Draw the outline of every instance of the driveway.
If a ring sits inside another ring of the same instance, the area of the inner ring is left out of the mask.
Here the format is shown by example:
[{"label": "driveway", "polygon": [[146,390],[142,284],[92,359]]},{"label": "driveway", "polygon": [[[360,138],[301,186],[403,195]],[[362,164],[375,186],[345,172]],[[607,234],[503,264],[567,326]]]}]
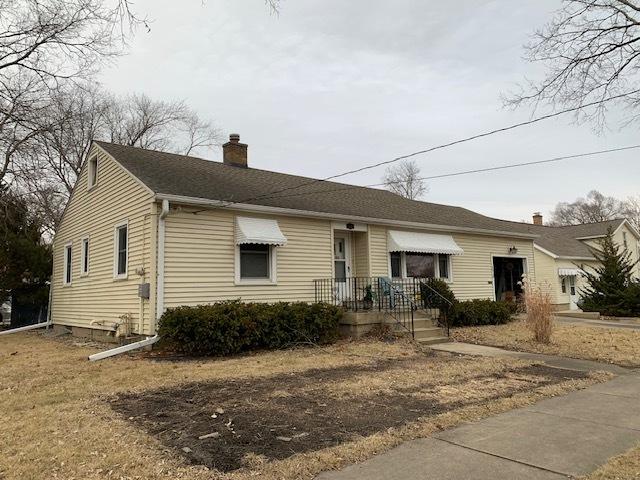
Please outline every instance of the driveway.
[{"label": "driveway", "polygon": [[599,328],[629,329],[634,330],[640,330],[640,321],[636,322],[632,320],[624,321],[613,321],[589,319],[574,317],[560,316],[556,316],[555,319],[559,324],[570,325],[575,325]]},{"label": "driveway", "polygon": [[407,442],[392,450],[362,463],[348,467],[341,471],[322,473],[317,480],[381,480],[420,479],[511,480],[515,478],[525,480],[557,480],[588,474],[612,457],[636,445],[640,438],[640,374],[636,372],[560,397],[544,400],[536,404],[438,433],[429,438]]}]

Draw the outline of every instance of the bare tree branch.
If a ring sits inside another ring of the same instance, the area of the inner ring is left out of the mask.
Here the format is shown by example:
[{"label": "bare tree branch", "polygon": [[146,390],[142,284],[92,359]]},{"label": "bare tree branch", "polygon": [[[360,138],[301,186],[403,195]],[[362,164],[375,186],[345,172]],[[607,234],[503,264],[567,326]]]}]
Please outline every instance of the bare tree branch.
[{"label": "bare tree branch", "polygon": [[595,107],[579,109],[575,116],[577,121],[591,121],[599,131],[606,125],[608,109],[604,100],[608,97],[622,95],[620,102],[631,113],[625,124],[637,120],[640,107],[640,80],[637,75],[640,68],[640,3],[636,0],[564,0],[563,7],[546,26],[535,32],[533,41],[525,46],[526,58],[532,62],[541,62],[547,66],[547,74],[541,81],[528,83],[504,99],[506,106],[532,105],[535,109],[543,103],[554,108],[574,108],[596,102]]},{"label": "bare tree branch", "polygon": [[420,170],[416,162],[412,160],[405,160],[387,168],[382,181],[386,184],[388,190],[401,196],[410,199],[417,199],[428,191],[427,185],[420,177]]}]

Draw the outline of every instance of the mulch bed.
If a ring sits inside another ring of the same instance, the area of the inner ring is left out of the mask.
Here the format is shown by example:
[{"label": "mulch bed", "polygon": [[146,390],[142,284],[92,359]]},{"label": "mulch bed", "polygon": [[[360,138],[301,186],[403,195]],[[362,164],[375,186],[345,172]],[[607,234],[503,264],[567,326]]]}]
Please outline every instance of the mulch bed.
[{"label": "mulch bed", "polygon": [[[190,383],[175,387],[123,394],[109,399],[112,408],[133,423],[159,439],[164,445],[176,449],[188,462],[227,472],[244,467],[246,454],[255,454],[270,460],[285,458],[297,453],[318,450],[414,421],[420,417],[431,416],[464,406],[487,402],[490,398],[477,399],[472,395],[445,403],[435,400],[427,400],[414,394],[438,386],[421,383],[419,387],[408,386],[396,389],[392,393],[373,390],[333,396],[325,388],[328,383],[370,375],[378,376],[406,362],[406,368],[438,368],[438,361],[455,361],[425,358],[420,361],[380,361],[368,365],[308,370],[303,372],[259,378],[235,379]],[[555,369],[539,365],[511,369],[502,375],[535,376],[536,382],[505,389],[492,398],[500,398],[537,387],[561,382],[571,378],[584,378],[586,374]],[[490,381],[495,376],[473,378]]]}]

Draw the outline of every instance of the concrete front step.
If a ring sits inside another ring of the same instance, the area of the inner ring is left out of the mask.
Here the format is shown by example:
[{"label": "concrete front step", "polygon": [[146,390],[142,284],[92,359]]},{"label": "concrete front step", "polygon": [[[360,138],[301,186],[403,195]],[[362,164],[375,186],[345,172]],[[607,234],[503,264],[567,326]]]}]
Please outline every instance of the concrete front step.
[{"label": "concrete front step", "polygon": [[424,327],[420,328],[414,328],[414,336],[415,340],[419,340],[429,338],[440,337],[445,336],[443,329],[439,327]]},{"label": "concrete front step", "polygon": [[450,337],[442,336],[440,337],[432,337],[428,338],[416,339],[416,341],[422,345],[431,345],[436,344],[447,343],[452,341]]}]

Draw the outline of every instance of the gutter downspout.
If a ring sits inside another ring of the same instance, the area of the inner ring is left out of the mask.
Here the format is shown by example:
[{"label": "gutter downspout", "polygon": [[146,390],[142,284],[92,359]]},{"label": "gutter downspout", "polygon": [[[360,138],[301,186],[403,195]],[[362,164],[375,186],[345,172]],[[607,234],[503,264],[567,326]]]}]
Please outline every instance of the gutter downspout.
[{"label": "gutter downspout", "polygon": [[46,327],[48,327],[52,324],[48,321],[36,324],[11,329],[0,332],[0,336],[15,333],[26,331],[39,328]]},{"label": "gutter downspout", "polygon": [[[164,310],[164,279],[165,219],[169,213],[169,201],[165,199],[162,202],[162,209],[159,215],[157,253],[157,283],[156,306],[156,325],[153,330],[157,328],[157,321],[161,316]],[[88,356],[89,361],[95,361],[100,360],[133,350],[145,347],[155,343],[161,338],[156,334],[143,340],[118,347]]]},{"label": "gutter downspout", "polygon": [[143,340],[125,345],[101,352],[88,356],[89,361],[95,361],[103,359],[123,353],[136,349],[151,345],[159,340],[159,335],[154,335],[153,337],[149,337]]},{"label": "gutter downspout", "polygon": [[162,209],[159,216],[158,229],[157,254],[157,281],[156,304],[156,329],[157,327],[157,323],[164,312],[164,284],[165,262],[165,220],[169,213],[169,201],[165,198],[162,202]]}]

